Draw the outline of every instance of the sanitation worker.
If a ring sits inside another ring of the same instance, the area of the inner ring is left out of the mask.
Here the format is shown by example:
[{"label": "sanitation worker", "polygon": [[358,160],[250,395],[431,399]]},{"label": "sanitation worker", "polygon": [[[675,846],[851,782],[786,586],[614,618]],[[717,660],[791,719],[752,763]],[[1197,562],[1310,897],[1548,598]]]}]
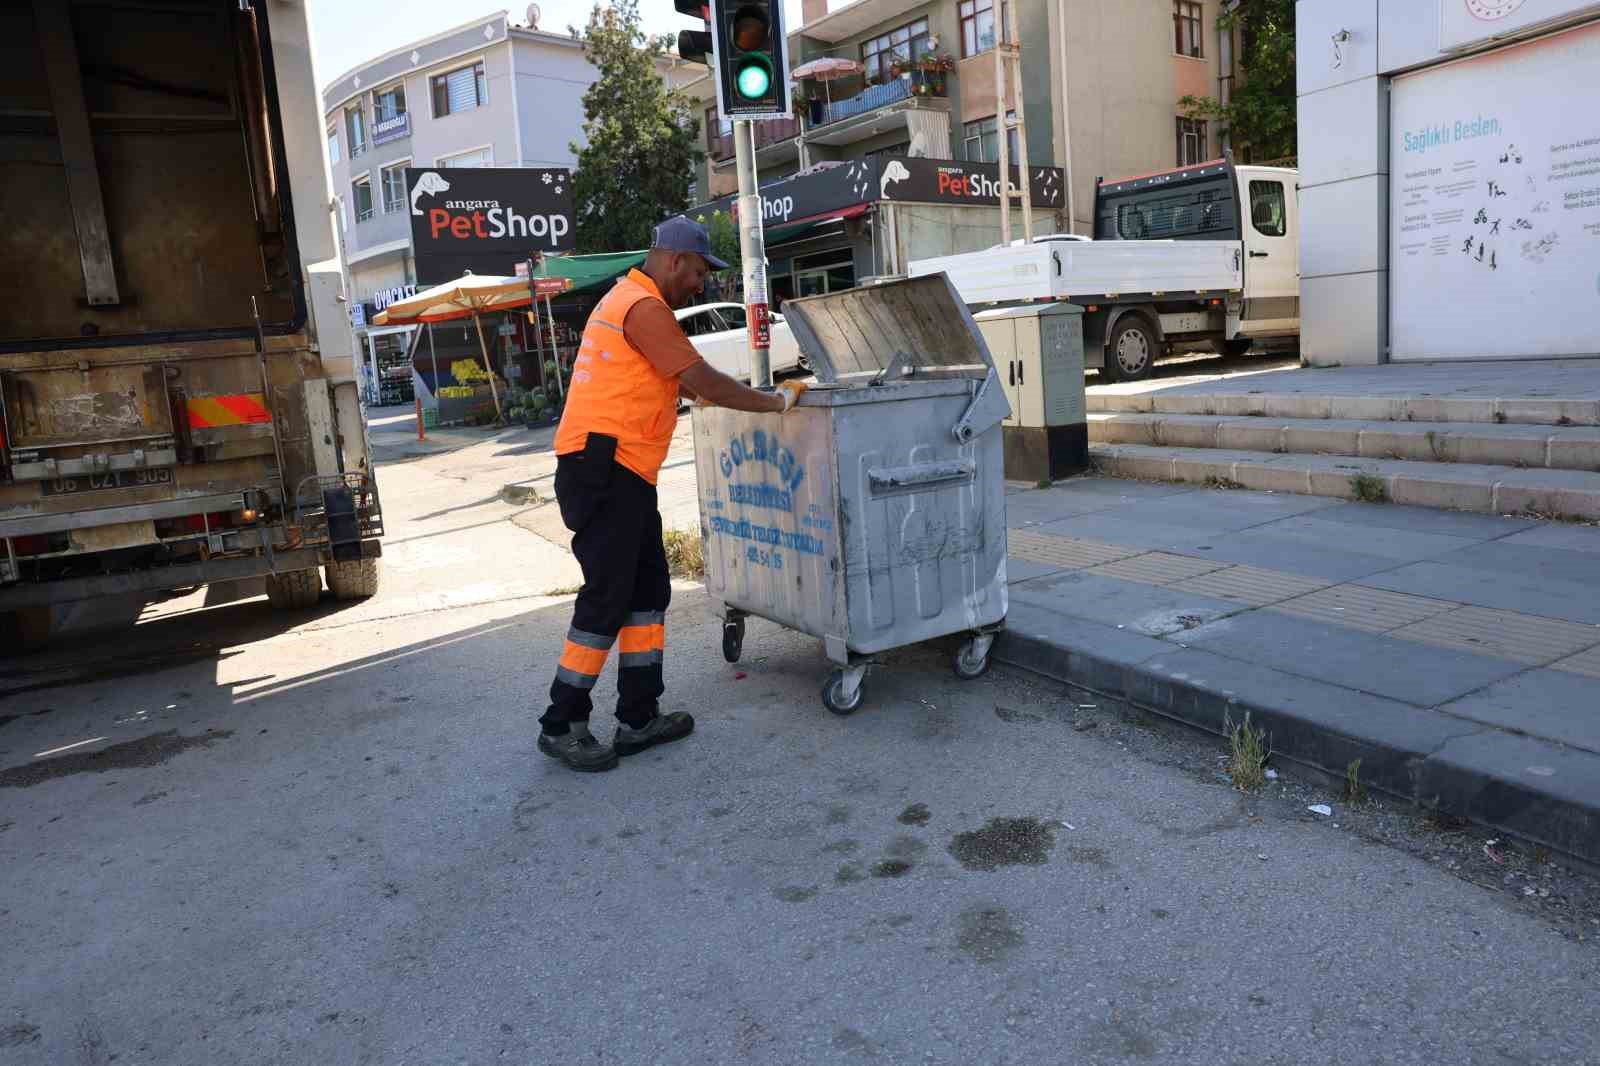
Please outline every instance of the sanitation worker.
[{"label": "sanitation worker", "polygon": [[[786,381],[773,393],[750,388],[707,365],[679,327],[672,311],[690,304],[702,290],[708,271],[728,266],[712,254],[707,229],[682,215],[658,225],[643,269],[631,270],[597,305],[584,330],[556,440],[556,493],[563,522],[574,534],[572,548],[585,576],[541,723],[538,750],[577,771],[609,771],[621,757],[688,736],[695,724],[688,712],[661,713],[665,620],[671,589],[655,483],[675,429],[680,396],[741,411],[778,413],[791,410],[807,386]],[[603,744],[590,733],[591,692],[612,650],[618,651],[618,726],[611,744]]]}]

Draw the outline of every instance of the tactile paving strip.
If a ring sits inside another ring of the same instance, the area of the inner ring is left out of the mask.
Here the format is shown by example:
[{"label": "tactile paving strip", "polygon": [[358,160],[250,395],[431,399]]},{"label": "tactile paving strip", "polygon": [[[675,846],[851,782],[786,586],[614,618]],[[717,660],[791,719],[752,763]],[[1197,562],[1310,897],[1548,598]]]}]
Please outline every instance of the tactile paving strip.
[{"label": "tactile paving strip", "polygon": [[1527,615],[1500,609],[1465,606],[1396,630],[1390,635],[1437,646],[1460,649],[1533,665],[1548,664],[1600,644],[1600,628],[1561,620]]},{"label": "tactile paving strip", "polygon": [[1373,632],[1387,632],[1457,608],[1460,604],[1358,586],[1344,585],[1326,589],[1273,605],[1269,609],[1295,616]]}]

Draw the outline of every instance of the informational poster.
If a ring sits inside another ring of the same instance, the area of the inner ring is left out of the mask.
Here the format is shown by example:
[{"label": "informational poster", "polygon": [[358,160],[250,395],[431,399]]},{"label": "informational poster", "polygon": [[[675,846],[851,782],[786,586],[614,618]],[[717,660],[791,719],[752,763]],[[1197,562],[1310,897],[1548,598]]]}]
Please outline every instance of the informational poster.
[{"label": "informational poster", "polygon": [[1600,26],[1590,26],[1394,80],[1391,116],[1391,356],[1394,360],[1543,357],[1600,354],[1600,134],[1600,109],[1581,102],[1600,99]]}]

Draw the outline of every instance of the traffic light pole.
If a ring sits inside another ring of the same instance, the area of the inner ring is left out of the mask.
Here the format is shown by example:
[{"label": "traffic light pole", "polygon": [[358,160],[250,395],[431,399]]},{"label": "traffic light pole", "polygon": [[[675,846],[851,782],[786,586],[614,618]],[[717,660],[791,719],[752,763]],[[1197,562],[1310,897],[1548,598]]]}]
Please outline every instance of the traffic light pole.
[{"label": "traffic light pole", "polygon": [[763,231],[763,207],[758,185],[754,154],[754,124],[747,120],[733,121],[738,187],[740,246],[747,318],[752,387],[769,389],[773,383],[770,360],[770,315]]}]

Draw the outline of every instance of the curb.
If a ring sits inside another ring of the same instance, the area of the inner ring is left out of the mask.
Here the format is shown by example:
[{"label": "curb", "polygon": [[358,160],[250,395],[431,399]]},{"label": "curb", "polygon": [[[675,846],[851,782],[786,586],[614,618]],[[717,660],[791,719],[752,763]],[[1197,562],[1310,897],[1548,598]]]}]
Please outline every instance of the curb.
[{"label": "curb", "polygon": [[1600,755],[1519,735],[1454,716],[1059,615],[1013,602],[1011,615],[993,653],[999,661],[1112,698],[1221,736],[1226,722],[1240,723],[1246,714],[1269,733],[1272,754],[1341,778],[1352,760],[1361,759],[1361,783],[1427,809],[1458,816],[1593,863],[1600,863]]}]

